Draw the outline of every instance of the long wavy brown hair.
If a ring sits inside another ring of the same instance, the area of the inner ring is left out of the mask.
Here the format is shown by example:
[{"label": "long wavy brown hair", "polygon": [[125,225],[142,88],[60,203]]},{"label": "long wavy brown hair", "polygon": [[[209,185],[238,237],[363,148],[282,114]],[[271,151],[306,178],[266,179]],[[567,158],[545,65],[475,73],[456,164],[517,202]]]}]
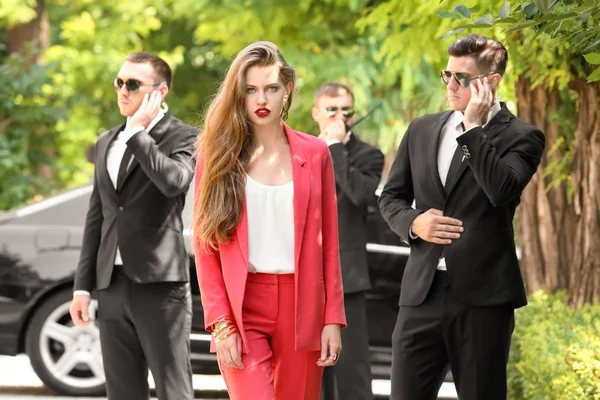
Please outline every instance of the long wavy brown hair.
[{"label": "long wavy brown hair", "polygon": [[[285,87],[289,82],[295,83],[295,71],[287,63],[274,43],[261,41],[249,45],[240,51],[232,62],[222,83],[204,118],[203,131],[196,141],[195,150],[202,172],[198,188],[195,194],[195,200],[192,227],[194,234],[207,247],[196,251],[216,249],[219,243],[228,243],[231,239],[232,233],[241,220],[244,204],[245,172],[251,156],[253,128],[245,110],[246,71],[253,66],[262,66],[279,65],[279,77]],[[289,94],[283,108],[282,119],[285,120],[292,103],[292,93]]]}]

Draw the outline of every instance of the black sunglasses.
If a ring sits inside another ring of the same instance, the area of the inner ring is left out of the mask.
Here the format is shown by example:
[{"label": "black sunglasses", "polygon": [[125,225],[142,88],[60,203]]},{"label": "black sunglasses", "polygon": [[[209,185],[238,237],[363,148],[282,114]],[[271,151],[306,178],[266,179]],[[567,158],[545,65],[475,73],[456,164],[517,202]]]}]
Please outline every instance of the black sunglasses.
[{"label": "black sunglasses", "polygon": [[458,72],[454,73],[450,71],[445,70],[440,72],[440,76],[443,82],[448,86],[453,75],[459,85],[464,88],[468,88],[471,81],[475,80],[488,75],[493,74],[493,72],[489,72],[470,79],[468,74],[464,72]]},{"label": "black sunglasses", "polygon": [[355,111],[353,107],[338,107],[333,106],[329,107],[326,107],[325,110],[329,118],[335,116],[338,110],[342,110],[342,115],[346,118],[351,118],[355,113]]},{"label": "black sunglasses", "polygon": [[138,80],[134,79],[130,79],[124,82],[121,78],[116,78],[113,83],[115,91],[120,91],[124,84],[128,92],[133,94],[137,93],[141,87],[146,86],[150,86],[154,87],[159,86],[163,83],[149,84],[143,84]]}]

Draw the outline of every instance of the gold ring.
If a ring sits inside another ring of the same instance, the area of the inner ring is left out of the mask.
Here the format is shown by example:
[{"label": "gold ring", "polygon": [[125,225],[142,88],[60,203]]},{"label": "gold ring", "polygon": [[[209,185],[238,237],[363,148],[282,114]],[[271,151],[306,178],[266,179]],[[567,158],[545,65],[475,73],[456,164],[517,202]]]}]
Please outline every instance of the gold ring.
[{"label": "gold ring", "polygon": [[330,356],[330,358],[335,362],[337,362],[338,356],[337,354],[333,353]]}]

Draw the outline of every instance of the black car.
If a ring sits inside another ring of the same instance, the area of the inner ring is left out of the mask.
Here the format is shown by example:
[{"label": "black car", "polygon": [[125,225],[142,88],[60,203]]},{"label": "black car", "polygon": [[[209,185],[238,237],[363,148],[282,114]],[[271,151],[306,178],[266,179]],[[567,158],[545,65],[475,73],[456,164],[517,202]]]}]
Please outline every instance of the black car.
[{"label": "black car", "polygon": [[[104,378],[97,326],[74,327],[69,316],[69,307],[72,296],[73,278],[81,247],[84,222],[92,187],[84,186],[44,200],[36,204],[26,206],[8,214],[0,214],[0,355],[27,354],[36,373],[45,384],[60,395],[92,396],[104,394]],[[372,354],[372,366],[374,378],[389,379],[391,356],[390,340],[396,317],[400,283],[409,250],[389,228],[380,215],[378,207],[374,204],[369,213],[369,231],[368,258],[373,288],[368,295],[368,325]],[[189,237],[189,232],[185,232],[190,257],[194,312],[191,337],[193,370],[197,374],[218,374],[215,355],[209,352],[210,336],[203,330],[203,314]],[[183,217],[185,226],[190,226],[193,192],[189,190]],[[92,316],[96,304],[92,301]]]}]

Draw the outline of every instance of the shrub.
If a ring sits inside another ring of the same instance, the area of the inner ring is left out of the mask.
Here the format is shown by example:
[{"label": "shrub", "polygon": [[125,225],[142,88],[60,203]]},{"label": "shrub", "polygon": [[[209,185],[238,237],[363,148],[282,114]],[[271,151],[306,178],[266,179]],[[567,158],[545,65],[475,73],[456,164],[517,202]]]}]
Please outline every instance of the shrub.
[{"label": "shrub", "polygon": [[588,304],[577,310],[567,305],[565,292],[561,292],[553,295],[540,291],[530,296],[529,306],[516,310],[516,325],[511,348],[508,371],[509,398],[516,400],[565,400],[600,399],[600,304]]}]

